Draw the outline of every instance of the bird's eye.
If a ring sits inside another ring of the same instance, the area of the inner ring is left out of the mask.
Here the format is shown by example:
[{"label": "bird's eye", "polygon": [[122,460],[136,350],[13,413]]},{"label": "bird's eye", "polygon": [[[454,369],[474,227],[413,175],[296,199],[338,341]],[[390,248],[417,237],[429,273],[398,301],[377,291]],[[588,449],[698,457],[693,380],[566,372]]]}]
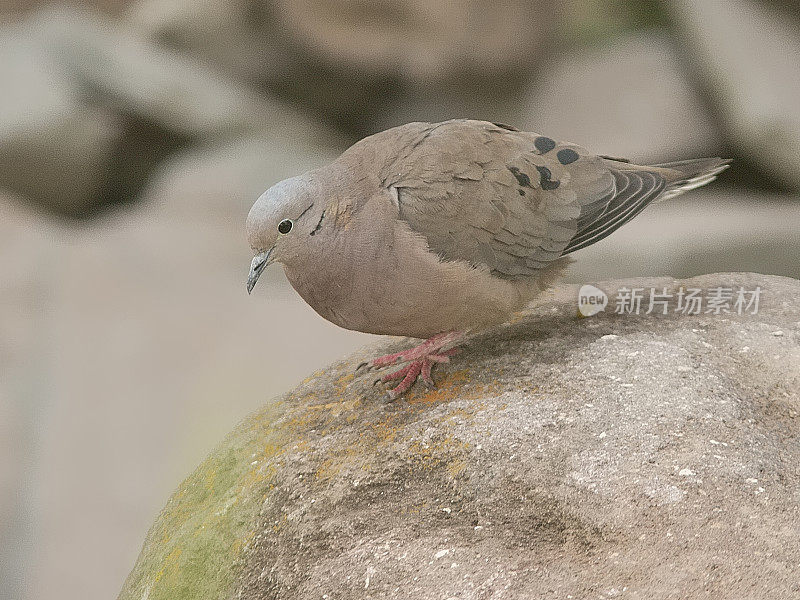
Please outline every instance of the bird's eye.
[{"label": "bird's eye", "polygon": [[290,232],[293,226],[293,221],[289,219],[284,219],[279,223],[278,228],[279,233],[286,234]]}]

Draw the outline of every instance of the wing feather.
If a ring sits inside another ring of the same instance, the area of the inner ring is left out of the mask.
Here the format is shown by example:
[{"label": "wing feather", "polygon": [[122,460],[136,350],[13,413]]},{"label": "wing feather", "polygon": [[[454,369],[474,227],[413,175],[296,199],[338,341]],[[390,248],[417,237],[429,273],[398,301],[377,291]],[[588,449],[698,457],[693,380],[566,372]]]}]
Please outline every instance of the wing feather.
[{"label": "wing feather", "polygon": [[666,179],[658,173],[647,171],[624,171],[612,169],[616,189],[601,206],[592,206],[578,221],[578,231],[562,253],[567,254],[590,245],[608,236],[637,215],[663,192],[666,186]]},{"label": "wing feather", "polygon": [[[410,124],[408,134],[386,132],[377,135],[395,135],[394,160],[388,160],[379,175],[384,186],[396,189],[399,217],[426,239],[428,246],[444,260],[465,261],[479,268],[488,268],[495,276],[513,279],[531,277],[561,257],[603,239],[639,214],[644,208],[675,186],[675,176],[685,188],[700,178],[691,179],[694,167],[690,164],[683,175],[669,165],[644,167],[592,154],[573,144],[560,143],[534,133],[523,132],[481,121],[455,120],[436,124]],[[707,162],[696,169],[714,176],[722,167],[719,162]],[[398,142],[409,138],[413,143]]]}]

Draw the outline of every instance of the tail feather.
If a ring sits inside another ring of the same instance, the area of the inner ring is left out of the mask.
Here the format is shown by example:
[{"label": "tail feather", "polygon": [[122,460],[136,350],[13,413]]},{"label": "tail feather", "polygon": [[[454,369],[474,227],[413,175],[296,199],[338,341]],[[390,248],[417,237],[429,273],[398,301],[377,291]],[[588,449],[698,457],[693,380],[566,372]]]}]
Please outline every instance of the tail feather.
[{"label": "tail feather", "polygon": [[669,199],[713,181],[732,162],[727,159],[715,158],[695,159],[652,165],[638,165],[603,156],[614,178],[614,185],[608,194],[592,203],[584,205],[577,221],[577,231],[563,251],[562,255],[584,248],[603,239],[631,220],[650,204]]},{"label": "tail feather", "polygon": [[714,158],[692,159],[653,165],[646,167],[657,171],[665,177],[667,184],[664,192],[657,198],[656,202],[660,202],[674,197],[712,182],[723,171],[730,165],[731,159]]}]

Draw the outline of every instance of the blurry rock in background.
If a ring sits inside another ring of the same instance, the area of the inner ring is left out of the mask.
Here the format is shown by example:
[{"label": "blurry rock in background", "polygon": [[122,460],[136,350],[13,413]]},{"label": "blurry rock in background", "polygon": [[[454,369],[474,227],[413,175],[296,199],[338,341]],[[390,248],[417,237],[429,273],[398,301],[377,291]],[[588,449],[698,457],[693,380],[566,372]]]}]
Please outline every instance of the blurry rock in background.
[{"label": "blurry rock in background", "polygon": [[123,140],[122,124],[112,113],[103,109],[92,109],[83,101],[79,84],[53,62],[44,49],[34,41],[23,27],[5,26],[0,29],[0,80],[3,91],[0,95],[0,186],[62,212],[79,212],[98,202],[107,184],[114,150]]},{"label": "blurry rock in background", "polygon": [[446,2],[432,2],[428,0],[334,0],[275,0],[273,4],[274,18],[279,28],[299,46],[306,48],[314,61],[330,64],[335,68],[408,81],[429,82],[474,77],[517,76],[532,69],[547,42],[553,39],[559,24],[559,3],[552,0],[503,0],[491,3],[491,10],[484,0],[453,0]]},{"label": "blurry rock in background", "polygon": [[718,155],[722,150],[722,142],[709,111],[685,74],[671,39],[661,30],[626,35],[607,45],[565,53],[553,59],[542,67],[542,80],[531,85],[523,116],[518,125],[521,129],[537,131],[558,139],[572,141],[596,153],[629,158],[639,162],[657,162],[695,156]]},{"label": "blurry rock in background", "polygon": [[208,68],[190,58],[154,45],[114,22],[83,10],[51,7],[30,15],[20,24],[6,27],[3,45],[9,48],[9,58],[1,64],[7,78],[15,83],[0,101],[0,185],[64,212],[78,214],[99,204],[131,199],[141,187],[150,171],[169,153],[187,144],[265,129],[288,136],[318,137],[317,127],[299,113],[232,78]]},{"label": "blurry rock in background", "polygon": [[681,38],[689,48],[692,58],[691,65],[716,106],[725,133],[741,155],[792,189],[800,189],[800,16],[795,8],[792,14],[786,5],[781,10],[749,0],[672,0],[667,3],[680,27]]},{"label": "blurry rock in background", "polygon": [[396,96],[409,87],[455,84],[463,88],[518,87],[519,78],[529,74],[560,30],[561,3],[550,0],[507,0],[492,3],[489,11],[484,0],[431,1],[427,0],[299,0],[275,0],[271,2],[216,0],[198,5],[190,0],[142,0],[129,11],[130,22],[153,38],[198,55],[251,81],[259,81],[283,98],[319,114],[357,136],[371,131],[369,122],[395,103]]},{"label": "blurry rock in background", "polygon": [[195,57],[210,67],[250,83],[275,79],[293,61],[286,53],[281,52],[279,43],[267,21],[269,3],[262,0],[206,0],[199,2],[192,0],[137,0],[132,3],[126,14],[124,22],[140,35],[164,47]]}]

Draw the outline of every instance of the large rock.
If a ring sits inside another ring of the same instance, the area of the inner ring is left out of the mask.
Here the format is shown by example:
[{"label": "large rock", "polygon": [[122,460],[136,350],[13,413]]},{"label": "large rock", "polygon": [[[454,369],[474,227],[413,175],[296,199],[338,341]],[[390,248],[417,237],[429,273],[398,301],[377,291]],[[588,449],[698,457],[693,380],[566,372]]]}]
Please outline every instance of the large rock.
[{"label": "large rock", "polygon": [[[355,365],[373,352],[359,354],[318,373],[241,424],[177,490],[147,536],[144,548],[120,595],[120,599],[205,598],[511,598],[783,598],[798,597],[800,454],[800,323],[796,309],[799,281],[751,274],[717,274],[686,280],[638,279],[601,284],[612,297],[606,313],[580,320],[576,318],[577,287],[560,287],[537,308],[513,323],[471,338],[455,361],[435,374],[440,386],[432,392],[416,389],[404,400],[385,405],[368,378],[353,377]],[[718,286],[761,292],[759,307],[719,314],[618,315],[613,312],[620,288],[699,288],[712,295]],[[402,348],[405,342],[388,344],[379,350]]]},{"label": "large rock", "polygon": [[707,86],[707,91],[716,102],[718,115],[731,141],[741,154],[785,184],[800,190],[800,68],[800,34],[795,23],[779,10],[751,0],[672,0],[664,3],[671,11],[683,30],[685,46],[691,54],[691,62]]},{"label": "large rock", "polygon": [[655,161],[716,154],[721,144],[713,119],[681,66],[680,56],[671,40],[664,33],[644,32],[625,36],[597,48],[558,53],[550,63],[542,66],[539,76],[532,84],[523,119],[513,124],[519,128],[542,132],[553,137],[572,141],[599,153],[631,158],[637,161]]}]

